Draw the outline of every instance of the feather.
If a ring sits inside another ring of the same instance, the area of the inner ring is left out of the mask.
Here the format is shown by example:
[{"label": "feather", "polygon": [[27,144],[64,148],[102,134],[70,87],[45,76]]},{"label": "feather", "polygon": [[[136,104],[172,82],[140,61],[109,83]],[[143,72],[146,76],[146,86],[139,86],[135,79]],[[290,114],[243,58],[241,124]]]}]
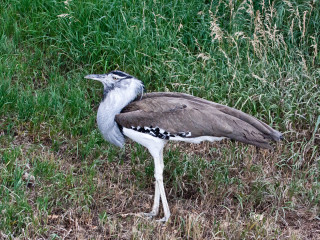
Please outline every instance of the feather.
[{"label": "feather", "polygon": [[178,93],[159,93],[150,93],[143,96],[140,100],[136,100],[127,105],[120,113],[116,115],[115,119],[118,124],[128,128],[137,126],[146,127],[153,126],[158,127],[172,134],[177,135],[182,132],[190,132],[191,136],[186,136],[186,138],[192,138],[204,136],[225,137],[242,142],[264,148],[272,148],[268,143],[270,139],[280,141],[281,134],[264,123],[251,116],[233,108],[212,102],[186,94]]}]

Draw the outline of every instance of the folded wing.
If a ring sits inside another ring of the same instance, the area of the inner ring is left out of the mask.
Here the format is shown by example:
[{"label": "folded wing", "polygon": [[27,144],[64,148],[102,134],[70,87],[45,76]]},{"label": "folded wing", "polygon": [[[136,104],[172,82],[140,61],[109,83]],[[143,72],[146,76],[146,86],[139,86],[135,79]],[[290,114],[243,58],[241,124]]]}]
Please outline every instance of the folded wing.
[{"label": "folded wing", "polygon": [[269,140],[273,140],[277,141],[281,139],[281,134],[266,124],[247,114],[233,108],[215,103],[196,97],[187,94],[177,93],[164,93],[158,92],[144,95],[142,98],[134,101],[125,107],[120,114],[116,115],[115,121],[123,127],[130,128],[144,127],[153,128],[157,127],[173,135],[177,135],[181,136],[182,133],[189,133],[184,137],[191,138],[203,136],[225,137],[249,144],[264,148],[272,148],[269,144]]}]

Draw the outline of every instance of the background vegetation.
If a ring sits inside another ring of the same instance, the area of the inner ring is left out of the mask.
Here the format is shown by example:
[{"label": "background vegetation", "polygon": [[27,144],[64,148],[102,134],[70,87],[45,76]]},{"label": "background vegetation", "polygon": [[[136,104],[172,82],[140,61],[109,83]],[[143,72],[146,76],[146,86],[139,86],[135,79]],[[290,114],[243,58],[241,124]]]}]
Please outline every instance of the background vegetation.
[{"label": "background vegetation", "polygon": [[[0,0],[0,239],[42,239],[153,239],[320,239],[320,158],[319,143],[320,104],[319,71],[320,2],[307,0],[266,1],[238,0],[125,1],[71,0]],[[255,116],[283,132],[286,140],[275,146],[275,151],[259,150],[254,147],[228,141],[213,144],[205,143],[200,145],[180,144],[169,144],[165,152],[165,183],[172,215],[170,222],[164,225],[145,219],[134,213],[151,210],[153,190],[153,166],[151,158],[144,148],[129,141],[124,151],[105,143],[96,127],[96,111],[102,96],[102,85],[82,78],[87,74],[107,72],[118,68],[144,81],[147,91],[175,91],[188,93],[234,107]]]}]

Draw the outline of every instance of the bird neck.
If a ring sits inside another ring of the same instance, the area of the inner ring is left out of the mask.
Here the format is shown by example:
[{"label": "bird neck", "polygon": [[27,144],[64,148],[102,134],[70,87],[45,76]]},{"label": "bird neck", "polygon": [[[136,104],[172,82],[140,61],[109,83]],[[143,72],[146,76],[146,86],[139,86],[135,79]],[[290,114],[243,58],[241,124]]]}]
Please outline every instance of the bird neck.
[{"label": "bird neck", "polygon": [[[104,98],[100,105],[102,107],[106,110],[108,109],[110,114],[113,113],[113,118],[116,114],[120,113],[122,109],[136,98],[139,93],[140,95],[143,91],[144,87],[143,83],[139,80],[134,80],[130,81],[125,88],[115,87],[109,89],[109,91],[104,90]],[[111,117],[112,115],[110,115],[110,119]]]},{"label": "bird neck", "polygon": [[124,145],[124,137],[120,130],[118,125],[115,121],[115,116],[120,113],[123,108],[136,98],[139,93],[142,93],[143,89],[143,85],[141,81],[137,80],[132,80],[134,81],[129,82],[127,87],[123,88],[115,87],[107,93],[105,98],[100,104],[97,115],[97,121],[99,129],[106,140],[115,145],[121,147]]}]

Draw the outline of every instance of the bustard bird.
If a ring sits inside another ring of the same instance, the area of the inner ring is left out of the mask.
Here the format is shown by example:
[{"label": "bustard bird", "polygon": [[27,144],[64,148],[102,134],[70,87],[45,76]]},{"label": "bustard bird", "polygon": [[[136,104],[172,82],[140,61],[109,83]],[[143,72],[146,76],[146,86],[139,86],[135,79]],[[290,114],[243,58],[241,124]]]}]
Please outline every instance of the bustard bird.
[{"label": "bustard bird", "polygon": [[144,146],[148,149],[154,160],[155,193],[152,211],[144,214],[150,218],[157,215],[159,211],[160,198],[162,203],[164,212],[164,217],[158,221],[167,221],[170,216],[170,212],[163,183],[163,171],[164,167],[163,156],[163,148],[169,140],[193,143],[199,143],[203,141],[219,141],[225,138],[233,139],[245,143],[257,146],[263,148],[271,148],[269,144],[269,140],[279,141],[282,137],[281,133],[275,130],[266,124],[247,114],[235,109],[199,98],[188,94],[169,92],[154,92],[143,95],[144,86],[142,82],[136,78],[126,73],[117,70],[106,74],[94,74],[86,76],[85,78],[100,81],[104,87],[103,99],[98,109],[97,118],[98,126],[105,140],[119,147],[124,146],[126,136]]}]

